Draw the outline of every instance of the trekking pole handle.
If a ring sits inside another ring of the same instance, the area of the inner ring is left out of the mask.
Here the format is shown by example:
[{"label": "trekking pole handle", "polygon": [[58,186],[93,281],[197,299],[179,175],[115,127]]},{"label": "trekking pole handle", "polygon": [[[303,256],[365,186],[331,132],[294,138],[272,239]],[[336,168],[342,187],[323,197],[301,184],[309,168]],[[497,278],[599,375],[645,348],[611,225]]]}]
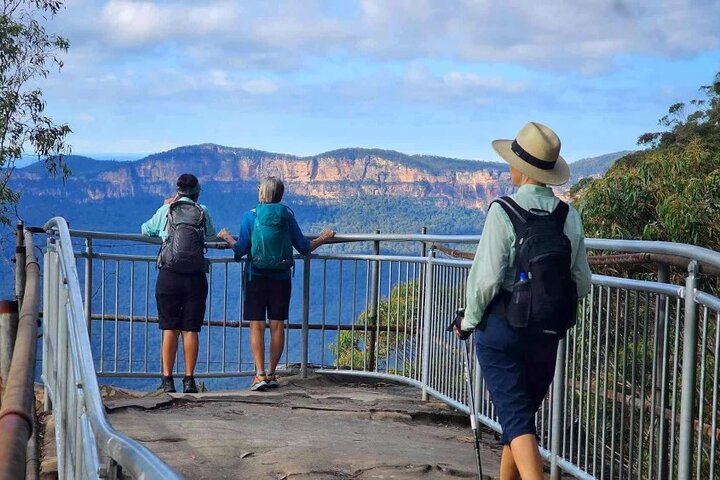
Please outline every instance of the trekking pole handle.
[{"label": "trekking pole handle", "polygon": [[460,319],[464,318],[465,309],[464,308],[460,308],[455,311],[455,316],[451,322],[446,328],[446,331],[451,332],[452,332],[455,325],[459,316]]}]

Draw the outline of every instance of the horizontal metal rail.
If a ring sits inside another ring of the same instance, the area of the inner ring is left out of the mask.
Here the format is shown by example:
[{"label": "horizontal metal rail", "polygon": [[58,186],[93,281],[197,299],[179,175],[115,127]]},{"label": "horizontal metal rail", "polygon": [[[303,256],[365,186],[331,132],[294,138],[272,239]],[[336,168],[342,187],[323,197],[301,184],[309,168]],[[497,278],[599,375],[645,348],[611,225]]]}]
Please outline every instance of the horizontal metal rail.
[{"label": "horizontal metal rail", "polygon": [[590,238],[585,241],[587,249],[635,253],[654,253],[680,256],[711,265],[720,269],[720,253],[709,249],[693,245],[683,244],[661,241],[630,240],[598,239]]}]

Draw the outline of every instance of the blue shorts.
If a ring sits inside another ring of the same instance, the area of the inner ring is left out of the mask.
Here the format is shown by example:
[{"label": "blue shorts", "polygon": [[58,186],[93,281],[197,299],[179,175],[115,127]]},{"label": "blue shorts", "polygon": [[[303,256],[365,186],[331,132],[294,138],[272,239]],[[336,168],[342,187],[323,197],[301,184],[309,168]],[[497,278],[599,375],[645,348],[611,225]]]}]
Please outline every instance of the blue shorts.
[{"label": "blue shorts", "polygon": [[552,337],[523,335],[514,330],[507,322],[503,316],[492,314],[488,316],[485,329],[475,331],[477,358],[491,398],[497,412],[502,429],[501,444],[508,445],[516,437],[526,434],[536,434],[535,415],[546,394],[553,379],[557,354],[558,340]]}]

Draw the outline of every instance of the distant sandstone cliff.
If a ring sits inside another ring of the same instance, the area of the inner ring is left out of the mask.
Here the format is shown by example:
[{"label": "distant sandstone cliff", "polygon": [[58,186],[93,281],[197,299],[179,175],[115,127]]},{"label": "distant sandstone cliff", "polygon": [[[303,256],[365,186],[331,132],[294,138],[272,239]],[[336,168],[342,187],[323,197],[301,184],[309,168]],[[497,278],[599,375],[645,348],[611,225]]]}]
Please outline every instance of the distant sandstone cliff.
[{"label": "distant sandstone cliff", "polygon": [[141,195],[168,196],[174,189],[174,181],[181,173],[191,172],[198,176],[205,191],[224,193],[254,188],[263,175],[275,175],[282,178],[293,195],[317,201],[339,201],[348,197],[370,195],[428,198],[441,205],[450,203],[471,208],[485,208],[492,197],[507,193],[511,187],[506,165],[426,156],[410,156],[391,151],[360,149],[344,149],[309,157],[301,157],[206,144],[179,148],[150,156],[134,162],[102,162],[83,157],[67,158],[73,172],[64,187],[60,182],[46,180],[46,175],[36,166],[16,171],[14,181],[21,183],[25,195],[60,196],[69,191],[80,201],[92,202],[112,198],[119,199]]},{"label": "distant sandstone cliff", "polygon": [[[453,159],[433,156],[407,155],[393,151],[374,149],[341,149],[309,157],[303,157],[209,144],[178,148],[131,162],[100,161],[78,156],[67,157],[73,173],[64,186],[59,180],[49,180],[38,164],[15,171],[13,181],[25,194],[47,197],[71,196],[78,202],[100,202],[107,199],[170,195],[174,190],[174,181],[182,173],[191,172],[199,177],[205,193],[252,192],[263,175],[276,175],[283,179],[294,198],[307,201],[336,203],[348,198],[369,195],[428,199],[439,205],[449,205],[485,209],[492,198],[512,192],[507,164]],[[586,175],[601,175],[621,153],[579,161],[573,164],[573,169]]]}]

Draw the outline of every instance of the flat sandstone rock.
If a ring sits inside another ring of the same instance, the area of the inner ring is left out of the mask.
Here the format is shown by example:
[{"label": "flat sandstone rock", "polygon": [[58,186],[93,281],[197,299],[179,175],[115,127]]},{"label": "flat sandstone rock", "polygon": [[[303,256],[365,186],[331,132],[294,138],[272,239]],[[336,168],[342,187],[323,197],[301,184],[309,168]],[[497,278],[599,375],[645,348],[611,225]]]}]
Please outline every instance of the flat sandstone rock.
[{"label": "flat sandstone rock", "polygon": [[[289,377],[282,379],[280,389],[264,392],[236,391],[181,395],[113,395],[109,417],[114,427],[140,441],[187,479],[295,479],[299,480],[362,479],[442,479],[477,478],[472,434],[467,416],[437,401],[422,402],[418,389],[381,382],[335,377],[315,376],[305,380]],[[493,433],[484,430],[482,447],[484,474],[498,477],[500,452]]]}]

